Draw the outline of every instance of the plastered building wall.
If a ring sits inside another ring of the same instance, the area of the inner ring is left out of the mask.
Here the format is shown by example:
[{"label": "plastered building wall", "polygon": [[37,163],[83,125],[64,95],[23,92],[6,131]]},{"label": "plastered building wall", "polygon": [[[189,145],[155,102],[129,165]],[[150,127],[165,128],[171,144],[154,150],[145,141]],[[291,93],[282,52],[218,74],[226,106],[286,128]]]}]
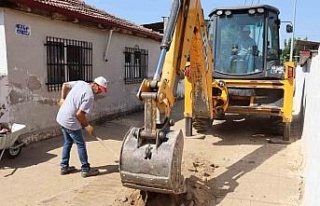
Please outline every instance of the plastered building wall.
[{"label": "plastered building wall", "polygon": [[[158,59],[160,42],[151,39],[113,32],[112,35],[107,55],[108,61],[104,60],[107,43],[110,31],[83,26],[78,24],[55,20],[33,14],[29,14],[5,8],[0,10],[0,70],[1,74],[0,85],[1,85],[0,106],[5,104],[5,109],[1,109],[0,122],[14,122],[26,124],[28,133],[33,133],[38,138],[55,135],[51,133],[59,132],[55,119],[59,107],[55,104],[60,97],[60,91],[48,92],[47,85],[47,69],[45,40],[47,36],[59,38],[92,42],[93,46],[93,77],[103,75],[109,80],[108,93],[105,95],[98,95],[96,99],[94,110],[89,116],[90,120],[121,112],[129,111],[141,106],[141,102],[137,99],[136,94],[140,84],[124,84],[124,77],[125,73],[124,64],[124,55],[125,47],[133,47],[137,46],[141,49],[148,50],[148,75],[152,74]],[[16,27],[17,23],[29,27],[29,35],[21,35],[16,32]]]},{"label": "plastered building wall", "polygon": [[302,146],[302,154],[304,157],[304,163],[302,166],[303,170],[301,175],[304,181],[303,188],[303,197],[302,206],[313,206],[320,205],[320,168],[319,164],[320,160],[320,136],[319,129],[320,115],[319,117],[320,109],[319,105],[320,95],[320,83],[319,79],[320,75],[320,48],[317,54],[312,57],[303,67],[298,66],[296,70],[296,90],[294,100],[294,115],[301,118],[303,121],[303,128],[301,140]]},{"label": "plastered building wall", "polygon": [[297,105],[296,110],[302,112],[304,121],[303,127],[302,140],[304,151],[304,169],[303,173],[304,181],[304,186],[303,201],[302,205],[307,206],[313,206],[320,205],[320,168],[319,164],[320,160],[320,135],[319,131],[320,113],[320,108],[319,104],[320,96],[319,90],[320,92],[320,49],[319,47],[318,54],[311,59],[303,68],[298,68],[297,73],[297,88],[298,93],[301,97],[301,99],[297,98],[295,102]]}]

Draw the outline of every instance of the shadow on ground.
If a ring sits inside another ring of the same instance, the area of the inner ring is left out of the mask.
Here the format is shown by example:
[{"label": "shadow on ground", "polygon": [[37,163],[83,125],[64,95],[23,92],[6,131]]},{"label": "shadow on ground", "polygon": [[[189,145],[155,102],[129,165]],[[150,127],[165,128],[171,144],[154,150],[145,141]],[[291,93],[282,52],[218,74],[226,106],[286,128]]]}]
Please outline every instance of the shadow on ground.
[{"label": "shadow on ground", "polygon": [[34,165],[40,164],[40,163],[48,161],[53,158],[57,156],[48,152],[52,150],[62,146],[62,138],[60,137],[55,137],[57,138],[53,138],[29,144],[29,145],[22,147],[22,151],[21,151],[20,155],[13,159],[6,158],[4,157],[0,162],[0,167],[1,169],[10,168],[21,168],[28,167]]}]

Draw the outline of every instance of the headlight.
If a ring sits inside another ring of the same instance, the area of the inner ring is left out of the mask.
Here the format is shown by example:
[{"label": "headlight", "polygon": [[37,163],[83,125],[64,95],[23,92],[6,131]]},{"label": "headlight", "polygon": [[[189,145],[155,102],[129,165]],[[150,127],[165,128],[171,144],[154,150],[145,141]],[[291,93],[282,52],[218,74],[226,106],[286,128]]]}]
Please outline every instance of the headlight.
[{"label": "headlight", "polygon": [[223,11],[221,10],[219,10],[215,13],[219,16],[223,14]]},{"label": "headlight", "polygon": [[220,87],[224,87],[225,86],[225,82],[220,80],[218,83],[219,88]]},{"label": "headlight", "polygon": [[258,13],[264,13],[264,8],[259,8],[257,9]]},{"label": "headlight", "polygon": [[256,13],[256,10],[254,9],[249,9],[248,13],[251,14],[251,15]]},{"label": "headlight", "polygon": [[233,13],[229,10],[227,10],[226,12],[225,10],[225,15],[228,16],[232,14]]}]

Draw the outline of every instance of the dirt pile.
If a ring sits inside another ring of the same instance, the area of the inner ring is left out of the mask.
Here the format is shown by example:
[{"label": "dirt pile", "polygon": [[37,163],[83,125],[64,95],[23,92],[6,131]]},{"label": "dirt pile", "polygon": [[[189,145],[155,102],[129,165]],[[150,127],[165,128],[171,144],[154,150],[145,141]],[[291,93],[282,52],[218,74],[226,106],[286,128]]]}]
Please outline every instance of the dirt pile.
[{"label": "dirt pile", "polygon": [[183,194],[177,195],[172,195],[156,193],[149,192],[147,193],[143,191],[126,189],[121,192],[114,202],[113,206],[164,206],[162,205],[171,206],[206,206],[215,205],[214,182],[211,177],[213,174],[214,170],[217,166],[211,163],[201,159],[197,158],[188,157],[186,162],[185,160],[182,165],[184,171],[183,173],[186,177],[186,182],[187,192]]}]

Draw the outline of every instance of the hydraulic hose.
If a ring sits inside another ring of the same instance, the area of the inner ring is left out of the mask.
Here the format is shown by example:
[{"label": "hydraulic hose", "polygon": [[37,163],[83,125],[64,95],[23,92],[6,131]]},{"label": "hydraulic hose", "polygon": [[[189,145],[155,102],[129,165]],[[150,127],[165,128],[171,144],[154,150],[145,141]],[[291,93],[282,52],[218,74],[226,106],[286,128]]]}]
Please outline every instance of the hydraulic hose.
[{"label": "hydraulic hose", "polygon": [[180,0],[173,0],[172,7],[168,23],[166,28],[164,32],[164,35],[160,46],[161,52],[160,50],[160,55],[156,70],[155,74],[154,75],[153,80],[159,81],[166,53],[169,49],[171,44],[175,26],[176,24],[177,19],[181,4]]}]

